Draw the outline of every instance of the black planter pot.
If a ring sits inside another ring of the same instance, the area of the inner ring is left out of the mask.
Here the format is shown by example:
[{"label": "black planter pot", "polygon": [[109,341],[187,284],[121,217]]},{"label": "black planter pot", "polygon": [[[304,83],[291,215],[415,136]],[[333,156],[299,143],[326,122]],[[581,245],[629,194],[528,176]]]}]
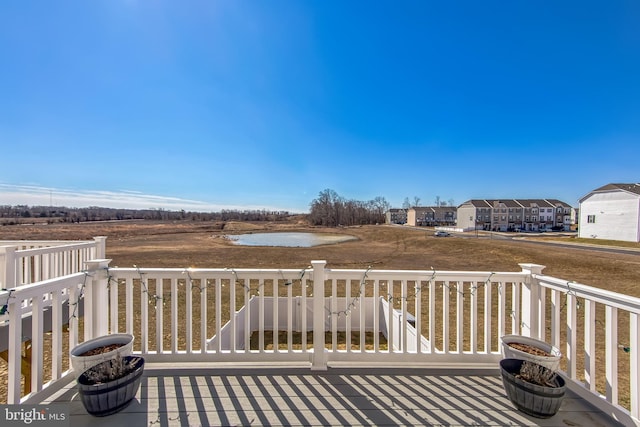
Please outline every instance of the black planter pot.
[{"label": "black planter pot", "polygon": [[123,356],[125,363],[131,364],[131,370],[123,377],[104,383],[95,384],[90,381],[88,375],[89,371],[94,371],[110,367],[111,360],[106,361],[90,368],[77,378],[77,383],[82,403],[89,414],[100,417],[110,415],[120,411],[130,404],[136,394],[140,384],[144,368],[144,358],[137,356]]},{"label": "black planter pot", "polygon": [[532,384],[514,376],[519,373],[523,360],[515,359],[504,359],[500,361],[502,379],[506,394],[517,409],[529,415],[540,418],[549,418],[556,414],[560,408],[566,389],[564,379],[558,375],[553,379],[557,387],[546,387]]}]

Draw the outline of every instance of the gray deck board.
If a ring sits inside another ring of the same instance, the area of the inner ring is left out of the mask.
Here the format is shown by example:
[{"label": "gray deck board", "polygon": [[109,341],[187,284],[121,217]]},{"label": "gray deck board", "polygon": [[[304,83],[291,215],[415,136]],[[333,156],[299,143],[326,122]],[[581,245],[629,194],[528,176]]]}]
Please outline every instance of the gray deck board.
[{"label": "gray deck board", "polygon": [[558,414],[550,419],[537,419],[517,412],[506,397],[498,373],[466,372],[457,371],[450,375],[441,370],[411,369],[362,369],[331,368],[327,371],[314,372],[306,368],[204,369],[154,367],[151,363],[145,369],[141,386],[134,401],[120,413],[102,418],[92,417],[85,412],[72,380],[42,403],[69,403],[71,427],[127,426],[204,426],[277,425],[309,426],[330,425],[435,425],[458,426],[486,425],[545,426],[614,426],[613,420],[569,391]]}]

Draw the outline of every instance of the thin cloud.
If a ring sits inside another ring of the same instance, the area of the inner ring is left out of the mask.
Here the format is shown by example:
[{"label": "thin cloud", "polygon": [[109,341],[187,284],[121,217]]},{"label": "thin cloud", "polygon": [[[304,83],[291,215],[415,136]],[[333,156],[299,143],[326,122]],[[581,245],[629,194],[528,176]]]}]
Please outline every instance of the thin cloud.
[{"label": "thin cloud", "polygon": [[0,204],[11,205],[48,206],[83,207],[96,206],[112,208],[135,209],[157,209],[198,211],[203,212],[230,209],[244,210],[263,209],[264,207],[213,204],[201,201],[174,197],[142,193],[137,191],[125,190],[114,191],[102,190],[78,190],[64,189],[32,185],[16,185],[0,183]]}]

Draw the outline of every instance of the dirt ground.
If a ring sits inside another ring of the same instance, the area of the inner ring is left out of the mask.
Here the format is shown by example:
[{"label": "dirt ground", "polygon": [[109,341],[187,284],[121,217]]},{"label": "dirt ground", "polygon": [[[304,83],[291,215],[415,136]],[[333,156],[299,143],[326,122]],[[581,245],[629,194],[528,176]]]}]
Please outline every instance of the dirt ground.
[{"label": "dirt ground", "polygon": [[[336,228],[320,228],[308,226],[302,217],[287,222],[269,223],[250,223],[123,221],[69,224],[2,226],[0,230],[0,240],[21,239],[29,240],[62,239],[90,239],[95,236],[107,236],[106,255],[113,260],[110,266],[129,267],[136,265],[140,267],[306,268],[312,260],[327,260],[329,268],[437,269],[446,270],[519,271],[518,263],[535,263],[545,265],[544,273],[568,280],[640,297],[640,251],[637,255],[617,254],[593,250],[569,249],[553,245],[542,245],[522,240],[504,240],[454,236],[445,238],[433,236],[433,230],[384,225]],[[224,236],[231,234],[269,231],[310,231],[320,233],[347,234],[358,238],[353,241],[309,248],[265,247],[236,246]],[[551,235],[537,240],[560,240],[569,238]]]}]

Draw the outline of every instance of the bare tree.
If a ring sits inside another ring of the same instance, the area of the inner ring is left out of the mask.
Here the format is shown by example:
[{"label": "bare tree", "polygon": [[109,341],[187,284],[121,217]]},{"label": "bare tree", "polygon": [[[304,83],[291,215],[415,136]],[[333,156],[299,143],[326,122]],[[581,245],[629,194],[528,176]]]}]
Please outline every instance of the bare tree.
[{"label": "bare tree", "polygon": [[390,204],[382,197],[377,197],[371,201],[365,202],[354,200],[346,200],[338,195],[335,191],[328,189],[320,192],[319,197],[311,202],[310,207],[309,222],[314,225],[330,226],[370,224],[380,223],[385,221],[385,213],[390,208]]}]

